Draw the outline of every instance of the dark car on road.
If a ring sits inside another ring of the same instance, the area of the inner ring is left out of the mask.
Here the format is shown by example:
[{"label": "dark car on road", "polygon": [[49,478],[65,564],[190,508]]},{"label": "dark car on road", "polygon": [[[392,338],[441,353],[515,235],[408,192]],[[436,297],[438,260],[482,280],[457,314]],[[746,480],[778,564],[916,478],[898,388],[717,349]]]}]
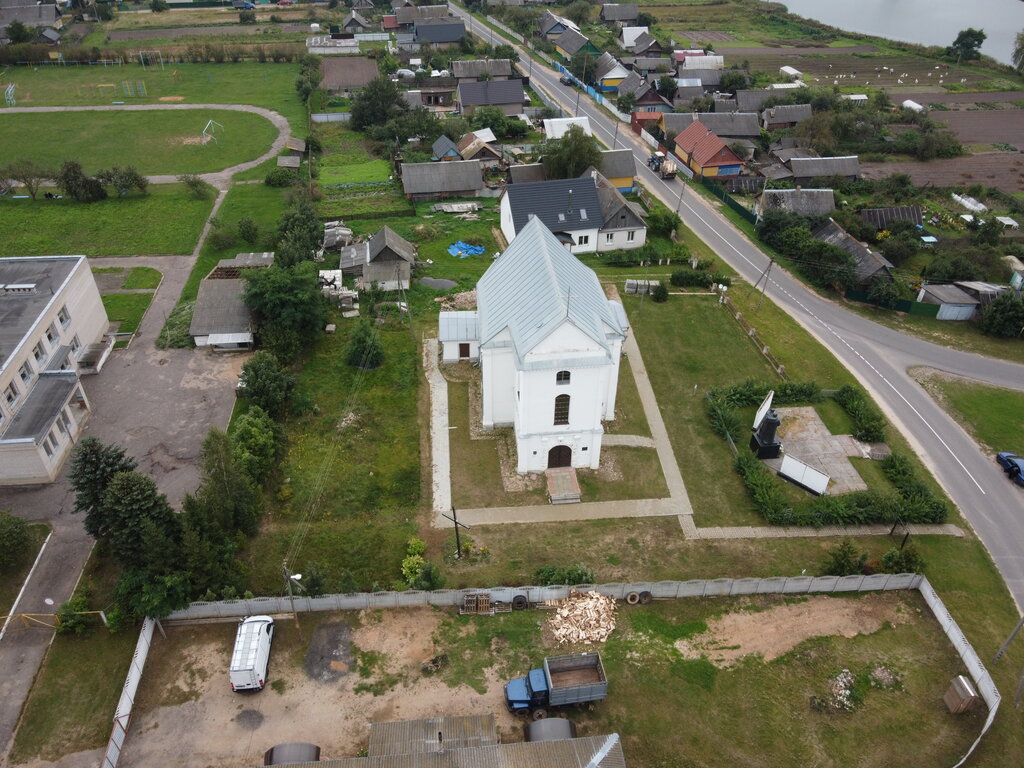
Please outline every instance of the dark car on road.
[{"label": "dark car on road", "polygon": [[1018,485],[1024,486],[1024,458],[1020,457],[1015,454],[1007,452],[1002,452],[997,454],[996,459],[999,464],[1011,479]]},{"label": "dark car on road", "polygon": [[567,75],[564,75],[559,78],[559,82],[564,85],[568,85],[570,86],[574,85],[573,79]]}]

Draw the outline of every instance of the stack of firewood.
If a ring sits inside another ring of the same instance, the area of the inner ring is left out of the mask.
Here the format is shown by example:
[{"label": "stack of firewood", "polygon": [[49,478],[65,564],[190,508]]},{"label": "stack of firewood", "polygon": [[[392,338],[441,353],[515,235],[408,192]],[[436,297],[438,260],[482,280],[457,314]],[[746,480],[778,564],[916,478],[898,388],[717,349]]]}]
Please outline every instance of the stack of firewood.
[{"label": "stack of firewood", "polygon": [[594,591],[585,594],[574,591],[566,601],[556,610],[549,623],[555,637],[561,644],[588,644],[604,642],[615,628],[615,600]]}]

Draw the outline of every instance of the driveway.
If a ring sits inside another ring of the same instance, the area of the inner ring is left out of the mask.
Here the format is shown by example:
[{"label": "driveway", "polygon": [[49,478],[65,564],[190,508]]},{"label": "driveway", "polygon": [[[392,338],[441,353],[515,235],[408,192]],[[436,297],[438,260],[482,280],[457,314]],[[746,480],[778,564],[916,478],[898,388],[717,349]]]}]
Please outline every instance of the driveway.
[{"label": "driveway", "polygon": [[[173,505],[178,506],[185,493],[194,491],[200,481],[196,464],[204,435],[210,426],[226,427],[234,401],[233,386],[245,357],[238,355],[215,356],[201,350],[157,350],[153,344],[182,289],[194,262],[193,256],[153,256],[90,260],[93,266],[151,266],[163,272],[164,279],[129,349],[114,351],[99,375],[82,377],[93,410],[83,435],[122,445],[139,461],[139,471],[151,476]],[[92,547],[92,539],[83,531],[81,517],[71,514],[74,500],[64,476],[48,486],[0,488],[0,508],[10,508],[14,513],[29,520],[47,522],[53,527],[53,535],[16,609],[21,613],[49,613],[70,597]],[[0,641],[0,717],[0,743],[6,745],[0,760],[5,756],[22,706],[53,634],[48,630],[10,630]]]}]

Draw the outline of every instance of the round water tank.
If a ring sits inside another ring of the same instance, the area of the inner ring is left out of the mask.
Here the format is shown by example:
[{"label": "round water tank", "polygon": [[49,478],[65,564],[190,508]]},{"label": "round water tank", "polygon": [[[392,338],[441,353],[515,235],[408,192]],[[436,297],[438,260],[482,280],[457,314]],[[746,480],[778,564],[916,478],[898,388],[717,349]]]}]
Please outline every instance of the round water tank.
[{"label": "round water tank", "polygon": [[573,722],[564,718],[552,717],[531,722],[525,726],[525,740],[531,742],[562,740],[576,738],[576,729]]},{"label": "round water tank", "polygon": [[313,762],[319,761],[320,755],[320,747],[309,743],[291,742],[277,745],[266,751],[264,757],[264,766],[274,766]]},{"label": "round water tank", "polygon": [[311,32],[316,32],[320,31],[320,24],[318,23],[312,23],[311,22],[310,27]]}]

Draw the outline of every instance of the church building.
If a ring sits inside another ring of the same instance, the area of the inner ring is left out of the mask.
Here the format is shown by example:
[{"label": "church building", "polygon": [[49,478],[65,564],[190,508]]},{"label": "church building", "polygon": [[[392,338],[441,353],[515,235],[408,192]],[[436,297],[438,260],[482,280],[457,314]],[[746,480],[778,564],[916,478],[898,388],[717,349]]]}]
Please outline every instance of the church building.
[{"label": "church building", "polygon": [[629,324],[621,304],[607,299],[594,271],[579,261],[537,217],[532,217],[502,254],[488,269],[477,285],[478,309],[474,312],[441,312],[439,326],[444,361],[479,360],[482,370],[482,419],[484,428],[511,427],[515,430],[519,473],[538,472],[557,467],[598,468],[605,420],[613,420],[621,350]]}]

